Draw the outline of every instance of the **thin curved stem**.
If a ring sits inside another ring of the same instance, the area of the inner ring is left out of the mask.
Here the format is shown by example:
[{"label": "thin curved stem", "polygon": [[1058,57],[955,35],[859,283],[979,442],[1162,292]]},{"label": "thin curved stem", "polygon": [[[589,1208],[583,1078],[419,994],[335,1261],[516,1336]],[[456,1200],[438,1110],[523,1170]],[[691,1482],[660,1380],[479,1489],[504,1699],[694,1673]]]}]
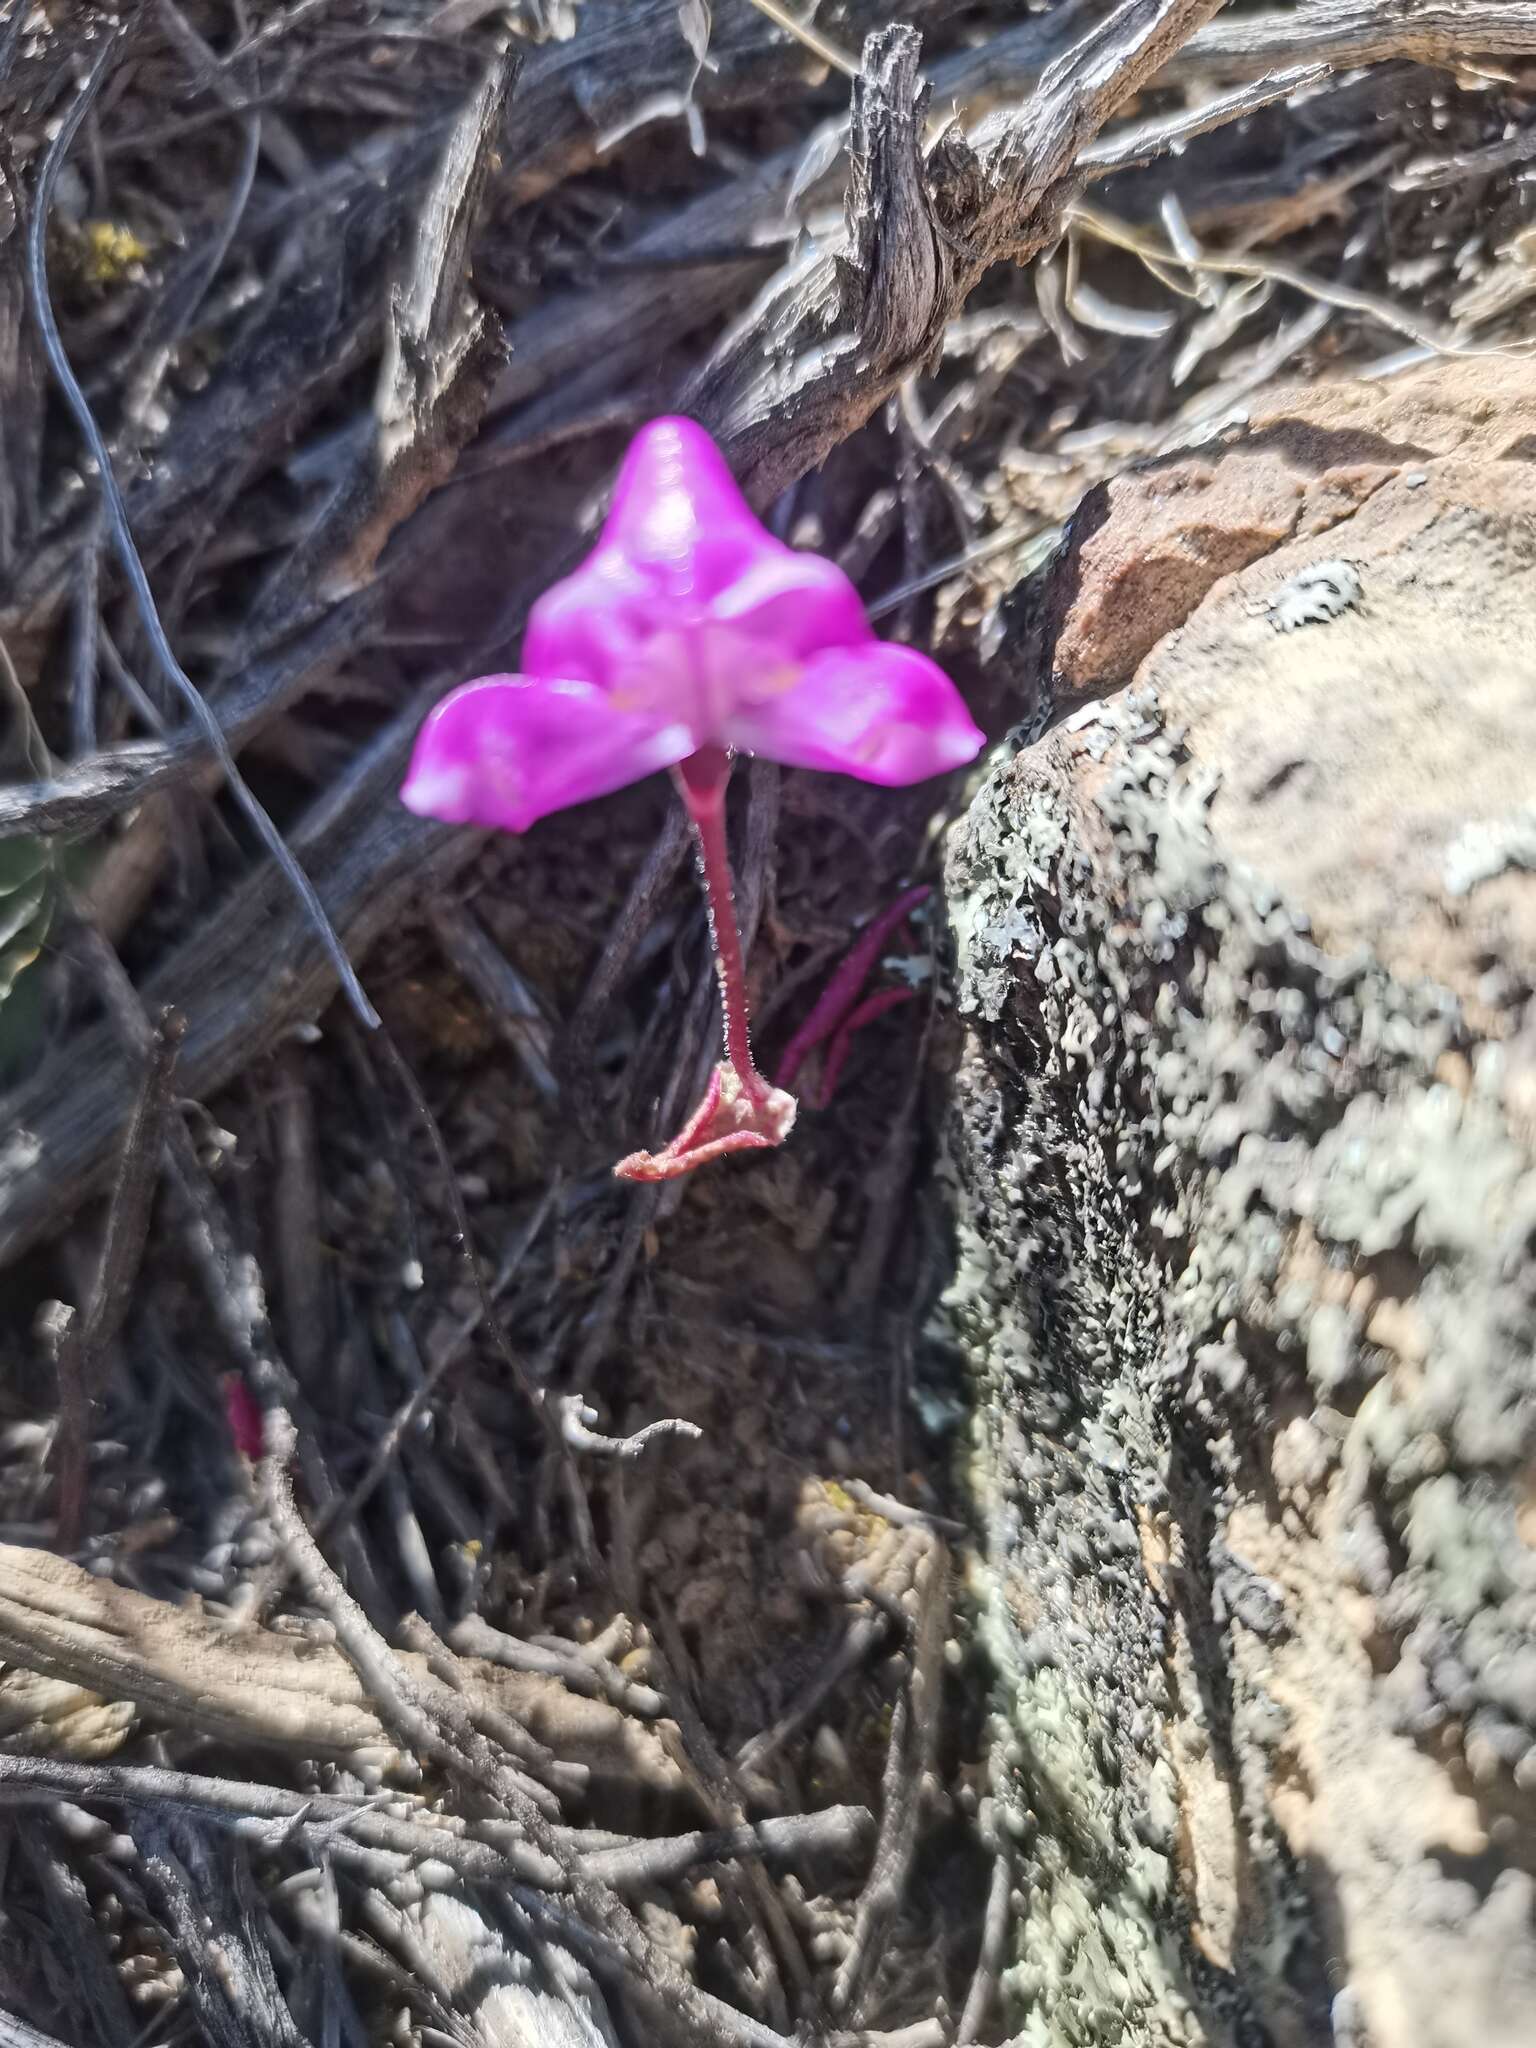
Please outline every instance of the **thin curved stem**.
[{"label": "thin curved stem", "polygon": [[623,1180],[646,1182],[676,1179],[715,1159],[737,1151],[773,1148],[783,1143],[794,1123],[797,1104],[787,1091],[771,1086],[756,1069],[750,1045],[743,948],[735,911],[725,826],[725,801],[732,763],[727,749],[708,745],[688,757],[671,771],[695,831],[722,1002],[725,1058],[712,1070],[704,1096],[683,1129],[656,1153],[636,1152],[619,1161],[613,1171]]},{"label": "thin curved stem", "polygon": [[95,464],[108,530],[146,635],[162,669],[205,738],[233,796],[303,906],[357,1018],[371,1030],[379,1021],[313,884],[236,765],[230,743],[215,713],[182,667],[169,643],[132,531],[107,444],[62,343],[48,290],[45,230],[57,179],[74,137],[103,82],[125,30],[106,35],[95,61],[44,155],[27,229],[27,272],[32,309],[49,364]]},{"label": "thin curved stem", "polygon": [[675,770],[675,778],[694,829],[721,994],[726,1062],[735,1070],[745,1092],[759,1103],[767,1097],[768,1085],[756,1068],[750,1044],[744,958],[735,910],[726,832],[726,796],[732,765],[730,754],[720,747],[705,747],[689,757]]}]

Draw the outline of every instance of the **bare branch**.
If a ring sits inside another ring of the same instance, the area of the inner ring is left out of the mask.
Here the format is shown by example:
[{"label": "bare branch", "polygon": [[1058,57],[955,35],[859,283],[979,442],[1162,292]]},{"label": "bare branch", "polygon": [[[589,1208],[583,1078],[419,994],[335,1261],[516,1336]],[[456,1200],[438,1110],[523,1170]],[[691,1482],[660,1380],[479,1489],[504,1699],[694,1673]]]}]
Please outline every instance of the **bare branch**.
[{"label": "bare branch", "polygon": [[53,190],[72,141],[103,82],[118,46],[119,35],[105,36],[94,64],[44,158],[28,231],[28,271],[33,310],[51,366],[95,462],[109,530],[145,630],[167,680],[175,687],[204,735],[234,795],[276,865],[304,909],[359,1020],[371,1029],[378,1021],[314,887],[286,845],[271,818],[242,779],[217,718],[176,657],[167,638],[129,522],[108,447],[63,347],[48,292],[45,233]]},{"label": "bare branch", "polygon": [[1252,15],[1227,15],[1199,30],[1163,73],[1166,80],[1200,77],[1252,78],[1274,67],[1316,61],[1340,68],[1405,59],[1455,70],[1482,56],[1529,57],[1536,54],[1536,6],[1527,0],[1376,0],[1310,0],[1305,8]]},{"label": "bare branch", "polygon": [[144,1248],[161,1155],[161,1138],[178,1050],[185,1031],[185,1020],[175,1011],[166,1011],[153,1033],[145,1074],[126,1138],[106,1225],[100,1263],[87,1306],[74,1318],[60,1345],[57,1365],[61,1396],[61,1416],[57,1443],[60,1547],[71,1551],[77,1542],[84,1501],[90,1407],[97,1394],[101,1360],[123,1322]]},{"label": "bare branch", "polygon": [[[983,274],[999,261],[1024,261],[1057,237],[1064,209],[1082,182],[1075,161],[1116,110],[1158,72],[1193,30],[1215,13],[1222,0],[1124,0],[1122,7],[1046,68],[1024,109],[985,121],[969,143],[948,135],[924,165],[916,157],[922,101],[914,33],[897,27],[870,35],[857,88],[850,184],[849,257],[794,265],[768,288],[753,315],[696,381],[690,402],[721,427],[740,475],[759,503],[770,499],[861,425],[923,360]],[[765,337],[773,336],[768,367],[764,368]]]}]

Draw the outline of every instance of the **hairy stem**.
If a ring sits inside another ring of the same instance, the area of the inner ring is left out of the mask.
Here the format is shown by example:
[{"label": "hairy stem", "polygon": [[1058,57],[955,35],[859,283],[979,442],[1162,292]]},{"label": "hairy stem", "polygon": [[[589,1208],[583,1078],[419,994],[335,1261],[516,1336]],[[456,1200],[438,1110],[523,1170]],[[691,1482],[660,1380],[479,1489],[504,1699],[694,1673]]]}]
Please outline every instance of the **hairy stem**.
[{"label": "hairy stem", "polygon": [[726,794],[733,762],[726,749],[709,745],[680,763],[673,776],[688,812],[696,838],[722,1001],[725,1053],[745,1092],[759,1103],[768,1095],[768,1085],[758,1071],[751,1051],[743,953],[735,911],[726,835]]}]

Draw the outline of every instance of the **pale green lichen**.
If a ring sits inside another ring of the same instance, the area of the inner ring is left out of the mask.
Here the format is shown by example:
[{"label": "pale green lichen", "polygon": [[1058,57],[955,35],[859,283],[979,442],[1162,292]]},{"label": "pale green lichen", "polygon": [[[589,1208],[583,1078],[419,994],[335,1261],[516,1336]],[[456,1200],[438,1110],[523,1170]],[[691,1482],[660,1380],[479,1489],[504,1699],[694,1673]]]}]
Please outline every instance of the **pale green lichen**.
[{"label": "pale green lichen", "polygon": [[[1285,1630],[1284,1603],[1223,1546],[1224,1515],[1256,1486],[1277,1414],[1313,1408],[1319,1459],[1346,1474],[1347,1557],[1395,1642],[1395,1665],[1378,1683],[1389,1724],[1422,1740],[1464,1738],[1470,1767],[1507,1802],[1536,1793],[1536,1549],[1518,1529],[1521,1475],[1536,1468],[1536,1173],[1507,1125],[1501,1049],[1477,1046],[1443,990],[1401,982],[1371,958],[1331,959],[1261,877],[1222,860],[1206,822],[1212,793],[1147,695],[1128,694],[1080,719],[1082,751],[1102,764],[1088,857],[1057,777],[1024,759],[998,764],[954,835],[949,862],[961,1013],[972,1021],[949,1145],[960,1253],[946,1309],[976,1389],[970,1472],[982,1531],[981,1634],[999,1678],[994,1780],[1027,1897],[1007,1986],[1020,2039],[1033,2045],[1258,2042],[1282,2010],[1302,2038],[1331,2039],[1329,1942],[1262,1798],[1248,1787],[1252,1757],[1284,1733],[1285,1714],[1229,1651],[1231,1636]],[[1242,1833],[1246,1908],[1229,1968],[1203,1954],[1174,1879],[1166,1758],[1168,1599],[1154,1595],[1137,1554],[1136,1512],[1166,1513],[1183,1534],[1182,1612],[1201,1636],[1202,1698],[1177,1702],[1218,1758]],[[1384,1270],[1417,1316],[1423,1354],[1404,1372],[1359,1308],[1298,1281],[1287,1262],[1302,1231],[1337,1271]],[[1471,1086],[1450,1086],[1439,1071],[1444,1054],[1464,1061]]]}]

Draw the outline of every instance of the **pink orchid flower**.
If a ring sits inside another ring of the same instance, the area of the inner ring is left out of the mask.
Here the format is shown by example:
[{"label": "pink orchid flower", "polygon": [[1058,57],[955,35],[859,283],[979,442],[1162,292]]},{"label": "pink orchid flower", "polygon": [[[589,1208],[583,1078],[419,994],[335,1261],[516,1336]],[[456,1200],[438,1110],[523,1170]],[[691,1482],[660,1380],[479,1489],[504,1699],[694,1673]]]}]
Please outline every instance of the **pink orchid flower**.
[{"label": "pink orchid flower", "polygon": [[952,683],[924,653],[876,638],[850,580],[832,562],[777,541],[752,514],[711,437],[686,418],[662,418],[647,425],[629,447],[597,547],[573,574],[552,587],[532,608],[523,648],[524,673],[485,677],[454,690],[426,719],[400,796],[417,813],[521,833],[541,817],[670,768],[695,828],[722,991],[726,1052],[699,1107],[678,1137],[656,1154],[636,1153],[614,1169],[625,1179],[669,1180],[725,1152],[776,1146],[789,1134],[796,1103],[758,1073],[750,1049],[743,963],[726,854],[725,795],[733,757],[739,751],[888,786],[907,785],[970,762],[984,743]]}]

